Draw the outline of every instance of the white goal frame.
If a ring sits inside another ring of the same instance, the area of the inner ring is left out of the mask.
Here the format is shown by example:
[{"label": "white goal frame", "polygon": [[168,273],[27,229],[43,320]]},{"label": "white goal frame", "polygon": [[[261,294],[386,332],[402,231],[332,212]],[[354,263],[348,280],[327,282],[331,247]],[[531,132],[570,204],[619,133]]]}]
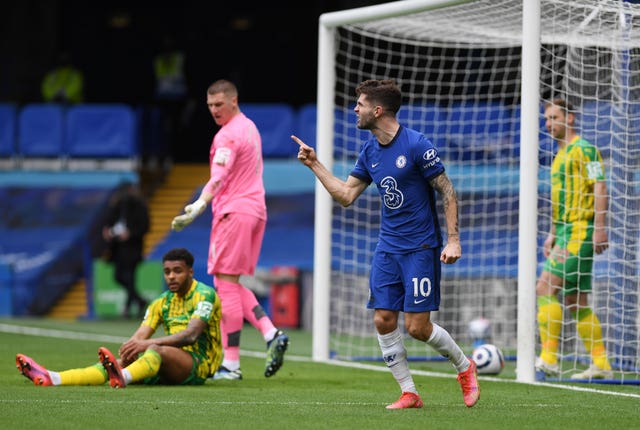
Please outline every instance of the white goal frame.
[{"label": "white goal frame", "polygon": [[[333,145],[332,132],[334,126],[333,107],[333,91],[335,83],[335,55],[333,39],[335,29],[341,25],[385,18],[467,3],[467,0],[406,0],[391,3],[323,14],[319,21],[317,99],[317,128],[316,137],[318,158],[332,171]],[[518,297],[518,357],[517,381],[533,382],[535,378],[534,366],[535,352],[535,307],[530,305],[535,302],[536,256],[537,192],[538,175],[536,163],[523,163],[523,156],[520,163],[520,214],[527,214],[526,222],[520,223],[519,238]],[[330,280],[331,266],[331,218],[327,216],[316,216],[314,228],[313,317],[313,361],[325,361],[329,359]],[[540,29],[539,25],[540,7],[538,2],[525,2],[524,7],[529,18],[523,21],[523,32],[526,40],[527,52],[523,51],[523,67],[526,60],[527,66],[522,69],[532,71],[522,76],[522,155],[532,155],[530,159],[537,159],[538,139],[539,69]],[[331,214],[332,199],[320,182],[316,179],[315,194],[315,214]]]},{"label": "white goal frame", "polygon": [[[335,30],[339,25],[384,18],[467,3],[467,0],[408,0],[324,14],[320,17],[318,33],[318,77],[317,100],[318,112],[316,138],[318,156],[331,172],[333,168],[333,90],[335,83],[335,54],[333,40]],[[535,354],[535,304],[537,197],[538,176],[537,165],[520,161],[520,213],[523,218],[519,229],[518,292],[518,358],[517,381],[533,382],[535,378],[534,366]],[[331,265],[331,221],[332,199],[320,182],[316,179],[315,194],[316,214],[325,214],[325,216],[316,216],[314,225],[313,290],[313,360],[326,362],[329,358],[329,333]],[[530,19],[523,20],[523,70],[527,70],[522,77],[522,160],[528,155],[531,160],[537,159],[538,145],[538,107],[540,56],[540,6],[538,2],[523,2],[526,14]]]},{"label": "white goal frame", "polygon": [[[520,115],[520,159],[514,161],[519,168],[518,206],[519,210],[517,278],[517,343],[517,358],[516,379],[520,382],[535,382],[534,368],[536,344],[536,302],[535,287],[538,265],[538,228],[539,166],[537,162],[540,151],[540,104],[543,81],[541,60],[542,44],[565,44],[565,36],[571,38],[571,43],[577,46],[588,45],[589,41],[575,39],[576,35],[563,33],[541,34],[541,28],[546,22],[541,22],[541,1],[526,1],[521,2],[523,20],[520,38],[513,32],[510,41],[521,45],[521,59],[519,99]],[[335,44],[341,27],[467,4],[475,0],[403,0],[379,5],[323,14],[319,20],[317,93],[317,115],[316,148],[318,156],[330,171],[337,172],[340,166],[334,164],[335,89],[340,83],[335,72],[341,65],[336,63],[337,48]],[[316,179],[315,196],[315,230],[313,288],[313,360],[324,361],[331,359],[330,343],[332,262],[332,212],[335,204],[320,182]],[[588,25],[591,19],[597,15],[596,8],[579,26]],[[558,0],[558,3],[575,4],[580,2]],[[624,11],[619,19],[625,20]],[[548,219],[541,215],[542,222]]]}]

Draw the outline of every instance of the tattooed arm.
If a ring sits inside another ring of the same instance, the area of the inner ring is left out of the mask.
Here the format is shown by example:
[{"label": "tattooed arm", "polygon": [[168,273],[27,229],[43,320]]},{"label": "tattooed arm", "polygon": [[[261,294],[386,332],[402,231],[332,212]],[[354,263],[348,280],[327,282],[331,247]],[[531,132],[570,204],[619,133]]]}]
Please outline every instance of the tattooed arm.
[{"label": "tattooed arm", "polygon": [[461,256],[461,248],[459,235],[458,214],[458,203],[456,191],[446,173],[442,173],[430,181],[430,185],[442,196],[446,222],[448,240],[444,247],[440,258],[443,263],[450,264],[458,260]]}]

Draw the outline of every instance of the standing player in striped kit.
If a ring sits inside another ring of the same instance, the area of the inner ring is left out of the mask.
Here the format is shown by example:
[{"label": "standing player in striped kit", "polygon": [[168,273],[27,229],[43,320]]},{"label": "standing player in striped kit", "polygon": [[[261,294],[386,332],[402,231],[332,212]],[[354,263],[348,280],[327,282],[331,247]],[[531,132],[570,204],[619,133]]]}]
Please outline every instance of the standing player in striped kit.
[{"label": "standing player in striped kit", "polygon": [[267,355],[264,374],[267,378],[275,374],[281,366],[289,340],[287,335],[275,327],[258,302],[254,293],[239,283],[240,275],[253,275],[259,256],[267,219],[263,173],[262,147],[260,134],[253,122],[242,113],[239,107],[237,87],[231,82],[226,80],[218,80],[207,89],[207,105],[214,120],[221,128],[214,137],[210,150],[210,178],[196,201],[185,207],[185,213],[174,218],[172,228],[178,232],[191,223],[211,202],[213,215],[209,249],[208,272],[214,276],[214,285],[222,301],[222,328],[224,352],[224,361],[213,379],[243,379],[240,367],[240,336],[245,319],[261,332],[267,344]]},{"label": "standing player in striped kit", "polygon": [[[403,336],[398,326],[399,312],[404,312],[406,330],[413,337],[429,345],[450,361],[456,370],[466,406],[471,407],[475,405],[480,395],[475,363],[468,359],[446,330],[430,321],[430,312],[439,310],[440,296],[440,263],[453,264],[462,256],[458,228],[458,206],[456,193],[433,144],[421,133],[401,126],[395,117],[401,105],[401,91],[391,80],[369,80],[360,84],[356,90],[358,97],[354,111],[358,117],[357,128],[371,131],[373,135],[363,146],[355,166],[345,182],[337,178],[318,160],[314,150],[296,137],[291,137],[300,145],[298,160],[311,169],[334,199],[344,206],[349,206],[374,181],[382,200],[382,212],[379,239],[373,259],[370,277],[370,299],[367,307],[375,310],[374,321],[383,358],[401,389],[401,398],[386,407],[392,409],[421,408],[423,404],[410,373]],[[440,227],[436,210],[435,191],[442,195],[448,233],[448,240],[443,249]]]},{"label": "standing player in striped kit", "polygon": [[593,364],[585,371],[572,375],[572,379],[609,379],[613,377],[603,340],[600,322],[588,303],[588,295],[591,290],[592,269],[594,252],[600,254],[607,249],[606,217],[608,201],[603,162],[600,152],[596,147],[578,135],[574,128],[575,117],[574,108],[563,99],[556,99],[545,105],[545,118],[548,131],[558,144],[558,150],[551,167],[551,189],[552,219],[551,230],[544,243],[543,253],[547,259],[536,287],[538,310],[538,322],[541,341],[541,353],[535,362],[536,370],[550,376],[558,375],[558,347],[562,324],[562,307],[557,297],[560,291],[564,297],[564,303],[577,322],[577,330],[592,358]]}]

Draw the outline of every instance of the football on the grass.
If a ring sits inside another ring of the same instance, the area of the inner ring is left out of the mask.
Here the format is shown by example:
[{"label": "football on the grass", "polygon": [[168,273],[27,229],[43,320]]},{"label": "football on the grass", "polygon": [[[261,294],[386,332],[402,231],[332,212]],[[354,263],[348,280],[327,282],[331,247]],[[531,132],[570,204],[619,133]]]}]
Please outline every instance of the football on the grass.
[{"label": "football on the grass", "polygon": [[498,375],[504,367],[504,357],[502,352],[499,348],[492,344],[484,344],[475,348],[472,354],[472,358],[476,364],[478,374]]}]

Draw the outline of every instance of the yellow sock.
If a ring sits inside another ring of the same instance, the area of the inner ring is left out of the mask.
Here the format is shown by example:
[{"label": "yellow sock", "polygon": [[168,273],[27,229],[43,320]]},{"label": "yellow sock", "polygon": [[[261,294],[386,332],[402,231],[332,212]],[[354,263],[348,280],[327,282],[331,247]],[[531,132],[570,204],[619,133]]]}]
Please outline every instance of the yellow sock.
[{"label": "yellow sock", "polygon": [[59,372],[60,378],[60,385],[102,385],[107,381],[108,377],[106,371],[101,363],[97,363],[93,365],[85,368],[72,369]]},{"label": "yellow sock", "polygon": [[129,372],[132,379],[132,383],[138,382],[157,374],[160,368],[162,361],[161,356],[154,350],[149,349],[144,352],[144,354],[126,368]]},{"label": "yellow sock", "polygon": [[611,367],[607,358],[606,349],[602,337],[602,329],[597,315],[593,313],[590,307],[579,308],[574,314],[577,321],[577,331],[583,341],[585,347],[591,354],[593,363],[602,369],[611,370]]},{"label": "yellow sock", "polygon": [[538,304],[538,314],[537,316],[541,341],[541,352],[540,357],[549,364],[556,364],[558,360],[557,354],[562,322],[562,308],[556,296],[552,295],[546,295],[544,296],[538,296],[537,302]]}]

